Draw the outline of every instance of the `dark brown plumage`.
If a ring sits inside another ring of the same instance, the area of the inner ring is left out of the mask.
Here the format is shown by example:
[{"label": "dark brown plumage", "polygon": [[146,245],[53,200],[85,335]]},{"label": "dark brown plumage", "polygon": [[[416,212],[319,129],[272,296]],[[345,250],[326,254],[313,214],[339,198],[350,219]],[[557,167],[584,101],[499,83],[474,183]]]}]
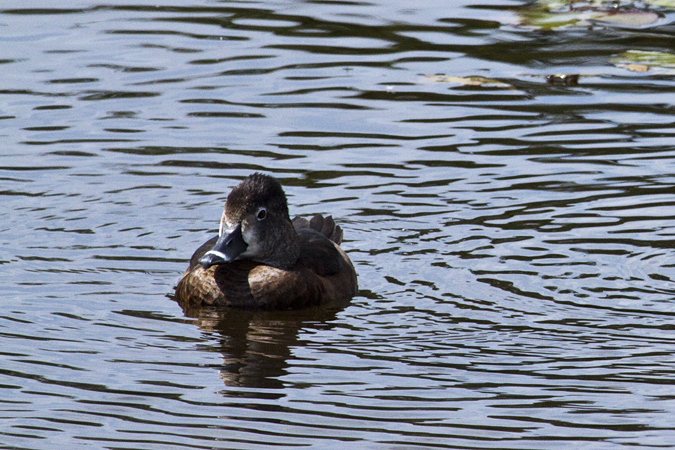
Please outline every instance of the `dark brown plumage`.
[{"label": "dark brown plumage", "polygon": [[[278,309],[299,308],[323,303],[345,301],[356,295],[358,288],[355,270],[349,258],[340,247],[343,232],[330,216],[315,215],[311,220],[296,218],[291,222],[284,192],[277,180],[263,174],[253,174],[232,190],[227,199],[221,225],[221,238],[215,237],[204,244],[193,254],[189,266],[176,288],[176,297],[183,307],[193,308],[199,306],[234,307],[265,309]],[[232,247],[226,239],[237,240],[241,246],[234,257],[229,254]]]}]

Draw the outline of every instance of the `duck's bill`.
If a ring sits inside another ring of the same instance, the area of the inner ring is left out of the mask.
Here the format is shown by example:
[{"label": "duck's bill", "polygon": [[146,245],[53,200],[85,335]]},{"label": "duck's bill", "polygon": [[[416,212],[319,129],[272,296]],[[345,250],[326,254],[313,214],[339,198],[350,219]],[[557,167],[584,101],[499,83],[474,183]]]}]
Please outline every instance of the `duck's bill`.
[{"label": "duck's bill", "polygon": [[237,224],[236,226],[223,229],[219,238],[214,247],[198,260],[204,270],[214,265],[228,263],[233,261],[242,253],[247,249],[247,245],[243,238],[241,230],[241,224]]}]

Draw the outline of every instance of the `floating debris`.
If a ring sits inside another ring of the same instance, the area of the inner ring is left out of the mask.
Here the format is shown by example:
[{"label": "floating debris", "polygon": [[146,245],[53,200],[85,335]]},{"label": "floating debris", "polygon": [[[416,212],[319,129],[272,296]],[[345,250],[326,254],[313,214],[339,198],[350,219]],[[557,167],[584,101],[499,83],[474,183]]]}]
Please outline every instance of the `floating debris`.
[{"label": "floating debris", "polygon": [[560,84],[568,86],[574,86],[578,85],[580,74],[556,74],[554,75],[547,75],[546,80],[548,84]]},{"label": "floating debris", "polygon": [[622,67],[629,71],[638,72],[646,72],[649,70],[649,66],[642,64],[628,64]]},{"label": "floating debris", "polygon": [[439,83],[457,84],[467,86],[475,86],[508,89],[513,89],[513,86],[500,81],[480,76],[473,76],[463,77],[441,74],[436,74],[432,75],[424,75],[419,79],[418,84]]}]

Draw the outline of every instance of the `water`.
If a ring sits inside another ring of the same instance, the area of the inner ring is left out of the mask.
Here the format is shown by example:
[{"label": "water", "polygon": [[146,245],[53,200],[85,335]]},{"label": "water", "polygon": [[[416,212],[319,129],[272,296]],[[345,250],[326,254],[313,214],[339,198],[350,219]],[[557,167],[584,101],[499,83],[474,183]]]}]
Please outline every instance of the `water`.
[{"label": "water", "polygon": [[[673,269],[675,183],[672,73],[662,66],[641,74],[613,64],[611,58],[626,50],[671,51],[674,33],[668,12],[651,28],[583,27],[548,32],[516,26],[520,1],[317,2],[113,1],[100,2],[4,2],[0,14],[0,137],[0,278],[4,292],[0,326],[0,448],[191,448],[247,449],[308,447],[326,449],[506,448],[510,449],[668,447],[675,443],[675,291]],[[171,296],[193,250],[216,232],[224,198],[243,176],[257,170],[276,175],[288,191],[291,214],[331,213],[345,229],[345,248],[356,265],[361,291],[347,306],[290,312],[183,312]],[[436,74],[497,78],[512,88],[463,86],[424,76]],[[556,73],[582,73],[579,86],[547,85],[544,76]]]}]

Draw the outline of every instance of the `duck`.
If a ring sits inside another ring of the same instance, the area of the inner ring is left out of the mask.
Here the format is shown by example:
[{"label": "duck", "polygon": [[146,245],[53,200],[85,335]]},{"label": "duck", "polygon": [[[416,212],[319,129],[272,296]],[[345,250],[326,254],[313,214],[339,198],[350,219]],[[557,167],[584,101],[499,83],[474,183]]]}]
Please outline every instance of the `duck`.
[{"label": "duck", "polygon": [[331,216],[314,215],[310,220],[300,217],[290,219],[287,199],[280,182],[274,177],[257,172],[248,176],[228,194],[220,222],[219,234],[207,241],[194,252],[187,268],[176,287],[176,298],[184,308],[201,307],[263,309],[267,310],[296,309],[333,302],[347,302],[358,293],[357,275],[351,260],[341,247],[343,232]]}]

